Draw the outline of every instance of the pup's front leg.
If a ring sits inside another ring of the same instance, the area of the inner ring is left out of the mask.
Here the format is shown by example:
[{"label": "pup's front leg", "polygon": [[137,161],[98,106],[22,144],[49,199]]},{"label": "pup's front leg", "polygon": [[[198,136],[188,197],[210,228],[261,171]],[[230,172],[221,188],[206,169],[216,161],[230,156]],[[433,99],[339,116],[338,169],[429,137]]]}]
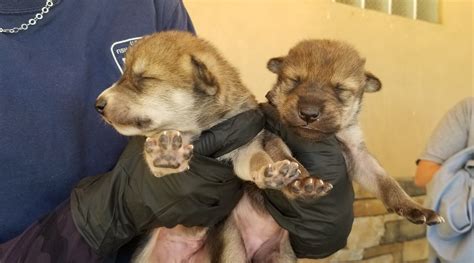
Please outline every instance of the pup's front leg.
[{"label": "pup's front leg", "polygon": [[251,172],[253,175],[253,181],[259,188],[263,189],[267,188],[274,189],[281,189],[292,182],[298,178],[301,174],[298,163],[285,160],[274,162],[268,162],[264,152],[255,154],[251,158]]},{"label": "pup's front leg", "polygon": [[189,165],[188,164],[193,152],[193,145],[189,144],[179,131],[167,130],[146,139],[144,155],[149,168],[156,177],[160,177],[169,174],[177,173],[185,171],[189,169]]},{"label": "pup's front leg", "polygon": [[291,152],[282,139],[270,132],[265,132],[264,145],[264,149],[274,161],[289,160],[299,165],[301,176],[283,189],[282,190],[286,197],[290,199],[303,199],[318,198],[327,195],[333,187],[332,185],[314,176],[311,176],[307,170],[293,157]]},{"label": "pup's front leg", "polygon": [[332,189],[332,185],[321,180],[315,177],[310,176],[308,172],[297,160],[292,157],[291,152],[286,145],[280,138],[273,134],[268,132],[262,132],[246,147],[238,151],[234,159],[234,169],[237,175],[244,180],[253,181],[259,188],[263,189],[267,188],[281,190],[289,198],[317,198],[325,195]]},{"label": "pup's front leg", "polygon": [[237,176],[246,181],[252,181],[261,189],[265,189],[267,188],[280,190],[297,179],[301,174],[298,163],[284,159],[274,162],[270,156],[264,151],[263,144],[263,131],[247,145],[238,150],[233,157],[234,170]]},{"label": "pup's front leg", "polygon": [[405,192],[393,178],[389,176],[383,168],[373,156],[368,151],[363,140],[361,131],[359,126],[355,125],[341,132],[337,135],[347,148],[347,152],[346,156],[350,173],[355,181],[363,187],[374,194],[383,201],[389,211],[395,212],[401,216],[405,217],[410,221],[416,224],[423,224],[432,225],[444,222],[444,219],[432,210],[423,207],[417,203],[409,196]]}]

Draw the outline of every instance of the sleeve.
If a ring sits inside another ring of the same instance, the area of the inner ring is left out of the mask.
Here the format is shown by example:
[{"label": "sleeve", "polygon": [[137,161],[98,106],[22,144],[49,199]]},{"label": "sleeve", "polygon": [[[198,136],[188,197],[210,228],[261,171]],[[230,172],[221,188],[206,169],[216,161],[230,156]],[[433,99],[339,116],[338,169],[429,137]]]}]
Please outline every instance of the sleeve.
[{"label": "sleeve", "polygon": [[116,166],[111,172],[98,176],[86,177],[72,190],[70,202],[72,217],[77,228],[84,239],[98,255],[107,255],[115,251],[136,236],[158,226],[172,227],[178,224],[182,224],[186,226],[211,226],[223,219],[229,214],[240,198],[242,193],[240,180],[234,175],[232,166],[198,154],[194,154],[190,162],[190,170],[180,173],[157,178],[152,175],[147,166],[142,155],[145,137],[134,137],[130,141],[119,160]]},{"label": "sleeve", "polygon": [[113,252],[136,236],[158,226],[172,227],[178,224],[189,226],[213,226],[230,214],[231,211],[240,199],[242,192],[242,182],[234,173],[232,165],[201,154],[217,156],[227,153],[243,145],[258,134],[263,126],[263,115],[257,110],[242,113],[213,127],[200,136],[200,140],[194,144],[195,150],[189,164],[191,168],[184,172],[157,178],[152,175],[143,157],[144,137],[133,137],[122,154],[116,166],[111,172],[98,176],[87,177],[81,180],[71,193],[71,209],[73,218],[78,230],[90,246],[100,255],[105,255]]},{"label": "sleeve", "polygon": [[[228,120],[218,124],[212,128],[203,132],[200,137],[199,140],[194,143],[194,151],[205,156],[216,158],[228,153],[237,148],[242,146],[250,141],[263,129],[265,121],[263,114],[260,110],[249,110],[238,115]],[[245,126],[245,130],[241,128]]]},{"label": "sleeve", "polygon": [[474,97],[471,97],[460,102],[453,107],[442,119],[438,124],[431,136],[424,151],[417,162],[420,160],[426,160],[441,164],[450,157],[468,146],[468,141],[470,134],[470,127],[474,125],[473,120]]},{"label": "sleeve", "polygon": [[183,31],[187,31],[192,33],[196,33],[194,27],[190,17],[182,1],[183,0],[155,0],[155,5],[157,17],[156,20],[156,28],[157,32],[164,31],[174,30]]}]

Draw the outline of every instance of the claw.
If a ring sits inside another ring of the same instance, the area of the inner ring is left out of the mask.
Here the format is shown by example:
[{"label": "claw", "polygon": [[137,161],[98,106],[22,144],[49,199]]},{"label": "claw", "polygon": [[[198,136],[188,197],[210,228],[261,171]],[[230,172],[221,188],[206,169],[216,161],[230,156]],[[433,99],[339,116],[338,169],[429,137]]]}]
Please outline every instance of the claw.
[{"label": "claw", "polygon": [[291,184],[289,186],[289,190],[293,193],[297,195],[297,197],[304,198],[316,198],[324,196],[334,187],[331,184],[327,183],[320,179],[313,177],[304,177],[306,178],[296,180]]},{"label": "claw", "polygon": [[273,176],[272,173],[273,168],[272,170],[272,164],[268,164],[268,165],[264,174],[265,177],[271,177]]},{"label": "claw", "polygon": [[301,180],[295,180],[290,186],[290,190],[294,193],[296,194],[300,193],[301,184]]},{"label": "claw", "polygon": [[301,171],[299,170],[297,170],[295,174],[291,175],[290,174],[290,178],[297,178],[301,175]]},{"label": "claw", "polygon": [[297,163],[291,162],[288,160],[282,160],[284,161],[279,161],[272,164],[268,164],[263,171],[264,171],[262,186],[266,188],[280,189],[287,185],[288,185],[301,176],[301,172],[298,168]]},{"label": "claw", "polygon": [[289,171],[290,168],[289,165],[283,165],[279,172],[281,175],[286,175]]},{"label": "claw", "polygon": [[314,191],[315,186],[314,185],[315,180],[312,178],[310,178],[306,180],[304,184],[304,188],[305,192],[309,193],[313,191]]},{"label": "claw", "polygon": [[437,215],[433,220],[429,220],[425,223],[428,225],[433,225],[437,224],[444,223],[446,222],[444,218],[441,216]]}]

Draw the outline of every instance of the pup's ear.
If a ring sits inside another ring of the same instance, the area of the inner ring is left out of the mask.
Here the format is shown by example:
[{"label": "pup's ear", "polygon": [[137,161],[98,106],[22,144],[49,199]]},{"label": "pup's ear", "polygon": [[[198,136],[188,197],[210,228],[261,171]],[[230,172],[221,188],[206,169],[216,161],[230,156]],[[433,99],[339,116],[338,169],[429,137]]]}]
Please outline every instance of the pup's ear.
[{"label": "pup's ear", "polygon": [[271,58],[267,63],[267,68],[272,72],[276,74],[279,74],[281,70],[282,62],[283,64],[284,57],[274,57],[276,58]]},{"label": "pup's ear", "polygon": [[191,56],[191,60],[193,67],[195,82],[196,83],[195,88],[202,92],[204,92],[209,95],[214,95],[217,93],[219,86],[217,81],[213,74],[209,71],[207,67],[202,61],[198,59],[194,56]]},{"label": "pup's ear", "polygon": [[369,72],[367,72],[365,73],[366,79],[366,83],[364,87],[364,91],[367,92],[376,92],[380,90],[382,86],[382,84],[381,82],[376,76]]}]

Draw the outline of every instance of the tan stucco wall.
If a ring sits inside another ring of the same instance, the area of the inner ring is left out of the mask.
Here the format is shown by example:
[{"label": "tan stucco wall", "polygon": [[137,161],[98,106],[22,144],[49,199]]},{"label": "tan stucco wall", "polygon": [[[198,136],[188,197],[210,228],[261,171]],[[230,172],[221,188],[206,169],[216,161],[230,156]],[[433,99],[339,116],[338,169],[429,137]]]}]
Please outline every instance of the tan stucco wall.
[{"label": "tan stucco wall", "polygon": [[328,38],[344,40],[353,44],[367,59],[367,68],[381,79],[384,85],[381,93],[367,94],[361,118],[369,148],[393,176],[400,177],[412,176],[415,168],[414,161],[422,149],[430,132],[446,110],[463,97],[474,96],[473,11],[473,2],[468,0],[440,0],[441,24],[435,24],[389,15],[374,11],[367,11],[326,0],[184,0],[186,6],[193,20],[199,35],[212,41],[241,72],[244,81],[261,101],[274,80],[274,76],[266,70],[265,65],[269,58],[285,54],[290,47],[300,40],[308,38]]}]

